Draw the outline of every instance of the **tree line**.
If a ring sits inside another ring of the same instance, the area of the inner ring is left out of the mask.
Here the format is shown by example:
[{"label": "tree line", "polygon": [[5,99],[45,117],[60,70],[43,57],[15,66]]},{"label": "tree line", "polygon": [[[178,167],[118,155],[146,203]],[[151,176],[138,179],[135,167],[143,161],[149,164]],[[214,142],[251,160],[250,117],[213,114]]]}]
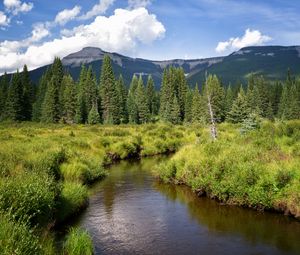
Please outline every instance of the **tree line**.
[{"label": "tree line", "polygon": [[285,82],[273,82],[266,80],[263,76],[249,75],[247,86],[239,84],[224,86],[216,75],[208,75],[204,84],[200,88],[197,83],[194,88],[189,88],[183,68],[170,67],[166,68],[163,73],[160,91],[156,91],[152,78],[150,74],[145,85],[142,77],[134,75],[128,89],[125,84],[122,76],[115,78],[110,57],[105,55],[102,63],[100,80],[98,82],[91,67],[82,66],[78,81],[74,81],[70,74],[65,72],[61,61],[58,57],[41,77],[38,86],[34,85],[30,79],[26,64],[21,72],[18,71],[9,78],[8,74],[3,75],[0,81],[0,120],[25,121],[32,121],[50,123],[68,123],[95,124],[99,123],[112,124],[132,123],[139,124],[161,120],[175,124],[188,123],[206,123],[210,121],[208,106],[208,99],[216,122],[226,122],[241,123],[253,115],[272,120],[276,118],[287,120],[300,118],[300,79],[293,78],[289,71]]}]

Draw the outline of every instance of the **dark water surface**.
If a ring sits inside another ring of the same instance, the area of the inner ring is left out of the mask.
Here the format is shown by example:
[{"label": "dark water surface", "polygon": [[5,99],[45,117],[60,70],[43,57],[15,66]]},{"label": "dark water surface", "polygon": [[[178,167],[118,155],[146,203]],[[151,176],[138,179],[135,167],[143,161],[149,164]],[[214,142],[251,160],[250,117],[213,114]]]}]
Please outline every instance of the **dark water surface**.
[{"label": "dark water surface", "polygon": [[225,206],[206,198],[199,198],[187,187],[159,183],[151,174],[153,167],[160,161],[168,160],[166,158],[143,159],[139,162],[130,162],[124,161],[110,169],[110,175],[103,181],[93,187],[89,207],[78,220],[77,224],[88,230],[92,237],[94,242],[96,254],[213,254],[291,254],[300,254],[300,223],[285,216],[269,213],[263,213],[241,208]]}]

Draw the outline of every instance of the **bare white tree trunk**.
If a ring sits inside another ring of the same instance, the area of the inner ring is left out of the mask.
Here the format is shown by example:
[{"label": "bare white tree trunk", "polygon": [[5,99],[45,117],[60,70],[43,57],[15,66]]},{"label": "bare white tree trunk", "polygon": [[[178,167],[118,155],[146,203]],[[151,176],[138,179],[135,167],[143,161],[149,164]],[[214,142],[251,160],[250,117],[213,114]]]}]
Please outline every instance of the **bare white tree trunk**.
[{"label": "bare white tree trunk", "polygon": [[213,140],[215,141],[217,138],[217,132],[216,125],[214,117],[214,115],[211,103],[211,97],[212,96],[208,95],[208,107],[210,115],[211,125],[211,135]]}]

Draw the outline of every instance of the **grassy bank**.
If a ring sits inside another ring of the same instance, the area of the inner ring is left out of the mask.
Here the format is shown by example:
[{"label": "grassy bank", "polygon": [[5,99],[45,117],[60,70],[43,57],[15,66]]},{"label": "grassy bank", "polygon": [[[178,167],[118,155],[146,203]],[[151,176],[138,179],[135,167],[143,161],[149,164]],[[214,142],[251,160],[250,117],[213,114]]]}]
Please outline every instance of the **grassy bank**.
[{"label": "grassy bank", "polygon": [[157,173],[163,181],[187,185],[200,195],[206,195],[225,203],[249,207],[261,210],[276,210],[300,218],[300,121],[292,121],[285,123],[262,123],[260,129],[242,134],[239,127],[226,124],[219,125],[219,138],[216,142],[212,142],[209,137],[209,130],[205,128],[197,128],[198,139],[196,144],[188,145],[179,150],[168,163],[158,167]]},{"label": "grassy bank", "polygon": [[[0,248],[0,254],[56,254],[51,236],[51,229],[55,224],[59,224],[77,213],[88,204],[88,185],[95,181],[105,177],[106,173],[104,166],[126,158],[156,155],[176,151],[180,147],[195,140],[195,134],[187,127],[173,126],[161,124],[152,124],[137,126],[109,126],[51,125],[28,123],[1,123],[0,129],[0,220],[6,228],[0,228]],[[65,253],[70,254],[75,241],[68,241],[67,245],[68,249]],[[76,237],[85,241],[84,234],[77,235],[74,231],[72,239],[76,241]],[[8,235],[11,231],[15,235]]]}]

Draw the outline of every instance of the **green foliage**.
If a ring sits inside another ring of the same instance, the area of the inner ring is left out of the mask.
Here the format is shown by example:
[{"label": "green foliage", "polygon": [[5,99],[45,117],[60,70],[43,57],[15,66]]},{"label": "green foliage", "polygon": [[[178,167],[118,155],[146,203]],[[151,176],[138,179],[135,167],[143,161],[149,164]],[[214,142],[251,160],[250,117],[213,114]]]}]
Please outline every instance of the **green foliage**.
[{"label": "green foliage", "polygon": [[208,109],[207,102],[209,97],[211,102],[212,108],[214,115],[214,117],[217,122],[221,122],[224,121],[225,117],[224,104],[225,98],[225,94],[224,89],[221,85],[220,81],[216,75],[209,75],[206,80],[206,82],[204,88],[203,95],[205,104],[204,105],[204,112],[208,117]]},{"label": "green foliage", "polygon": [[7,103],[6,102],[8,94],[9,84],[8,77],[6,73],[1,77],[0,82],[0,111],[1,109],[0,116],[0,120],[4,119],[5,117],[5,111]]},{"label": "green foliage", "polygon": [[22,114],[22,120],[28,121],[32,119],[32,107],[34,99],[34,89],[32,83],[30,79],[28,70],[26,65],[25,65],[21,74],[21,81],[23,89],[22,102],[22,111],[21,116]]},{"label": "green foliage", "polygon": [[172,110],[174,103],[175,96],[179,106],[179,113],[178,118],[181,123],[184,119],[186,99],[186,94],[188,90],[186,81],[183,69],[179,68],[170,67],[165,69],[163,75],[161,87],[160,113],[159,113],[162,119],[168,122],[172,122],[173,117],[171,112],[175,112]]},{"label": "green foliage", "polygon": [[177,97],[175,96],[172,103],[170,107],[170,121],[171,123],[177,125],[175,124],[179,124],[181,123],[180,112],[180,107]]},{"label": "green foliage", "polygon": [[62,190],[61,195],[58,202],[58,212],[59,212],[57,216],[58,221],[61,222],[65,220],[69,217],[73,215],[78,213],[81,209],[87,206],[88,202],[88,192],[86,187],[79,183],[73,182],[64,182]]},{"label": "green foliage", "polygon": [[23,87],[20,74],[18,71],[12,76],[12,80],[8,90],[8,95],[6,103],[6,110],[5,117],[10,120],[17,121],[19,121],[23,119],[22,113],[23,109],[22,105],[23,101]]},{"label": "green foliage", "polygon": [[88,116],[88,124],[91,124],[92,125],[100,123],[100,116],[97,108],[95,104],[94,104],[91,109]]},{"label": "green foliage", "polygon": [[187,123],[191,123],[192,121],[193,114],[192,111],[192,103],[194,95],[194,91],[190,89],[189,88],[186,95],[185,106],[185,117],[184,121]]},{"label": "green foliage", "polygon": [[47,92],[46,92],[44,101],[42,107],[42,115],[41,119],[43,122],[50,123],[56,123],[59,121],[60,117],[60,108],[59,101],[60,103],[59,96],[59,88],[60,86],[59,81],[59,77],[57,76],[53,76],[47,86]]},{"label": "green foliage", "polygon": [[94,251],[92,240],[88,232],[79,228],[71,228],[67,236],[67,238],[64,244],[64,254],[67,255],[91,255],[95,252]]},{"label": "green foliage", "polygon": [[135,91],[135,98],[137,114],[137,123],[140,124],[146,123],[149,121],[150,115],[149,107],[147,102],[148,102],[146,93],[141,75],[138,82],[138,85]]},{"label": "green foliage", "polygon": [[[169,182],[182,183],[189,185],[196,191],[200,190],[206,193],[209,197],[214,198],[226,203],[240,205],[260,209],[276,209],[280,211],[288,212],[296,217],[300,216],[299,198],[298,194],[299,188],[299,173],[298,168],[300,163],[298,155],[291,147],[298,148],[299,142],[297,135],[300,129],[299,121],[295,122],[281,123],[274,123],[268,122],[262,123],[260,129],[252,129],[252,131],[240,136],[238,127],[222,124],[219,128],[219,139],[212,144],[207,137],[199,136],[201,143],[186,146],[176,153],[168,163],[160,165],[156,171],[163,181]],[[289,139],[286,138],[289,133]]]},{"label": "green foliage", "polygon": [[48,83],[48,82],[51,78],[52,74],[52,70],[48,68],[47,70],[41,78],[39,82],[39,83],[36,95],[36,99],[33,105],[33,107],[32,120],[37,122],[40,121],[41,121],[42,111],[42,107],[47,89]]},{"label": "green foliage", "polygon": [[50,212],[54,209],[56,196],[58,191],[57,187],[53,179],[44,174],[29,173],[27,174],[23,174],[14,178],[4,179],[0,181],[0,209],[2,210],[11,211],[16,219],[21,219],[25,217],[33,224],[43,225],[51,220],[52,216]]},{"label": "green foliage", "polygon": [[259,129],[260,125],[260,120],[258,115],[254,113],[250,113],[247,117],[247,118],[243,120],[241,128],[241,133],[246,133],[246,132],[254,130]]},{"label": "green foliage", "polygon": [[240,91],[237,98],[234,101],[231,110],[228,114],[228,120],[233,123],[242,123],[248,117],[249,111],[248,105],[247,103],[245,94],[243,88],[241,87]]},{"label": "green foliage", "polygon": [[127,104],[127,108],[129,119],[129,123],[138,123],[138,112],[136,100],[136,90],[138,86],[138,78],[134,75],[131,82],[128,94]]},{"label": "green foliage", "polygon": [[71,76],[69,75],[65,75],[63,78],[62,83],[64,88],[63,95],[63,109],[64,107],[63,114],[63,118],[66,123],[74,123],[75,116],[76,112],[76,89],[75,84]]},{"label": "green foliage", "polygon": [[113,71],[110,56],[106,55],[103,60],[101,73],[100,86],[100,90],[103,122],[106,124],[119,124],[120,120],[119,115],[119,106],[117,89]]},{"label": "green foliage", "polygon": [[120,122],[121,124],[129,122],[128,121],[127,102],[128,91],[127,90],[122,76],[121,74],[119,78],[116,82],[116,86],[118,95],[119,109],[119,114]]},{"label": "green foliage", "polygon": [[148,105],[149,113],[152,115],[156,115],[158,113],[158,109],[156,99],[156,93],[155,91],[154,82],[152,77],[151,74],[148,78],[147,84],[146,87],[147,105]]},{"label": "green foliage", "polygon": [[195,123],[201,123],[205,122],[206,116],[206,114],[204,110],[203,110],[205,106],[203,104],[203,100],[199,91],[198,86],[196,83],[195,89],[193,94],[192,103],[192,109],[191,107],[192,115],[192,122]]},{"label": "green foliage", "polygon": [[41,244],[40,246],[39,240],[33,233],[33,232],[27,224],[21,221],[16,221],[11,218],[8,214],[0,213],[0,226],[1,224],[0,233],[0,253],[3,255],[9,255],[13,254],[18,255],[24,255],[22,254],[31,255],[42,254]]}]

